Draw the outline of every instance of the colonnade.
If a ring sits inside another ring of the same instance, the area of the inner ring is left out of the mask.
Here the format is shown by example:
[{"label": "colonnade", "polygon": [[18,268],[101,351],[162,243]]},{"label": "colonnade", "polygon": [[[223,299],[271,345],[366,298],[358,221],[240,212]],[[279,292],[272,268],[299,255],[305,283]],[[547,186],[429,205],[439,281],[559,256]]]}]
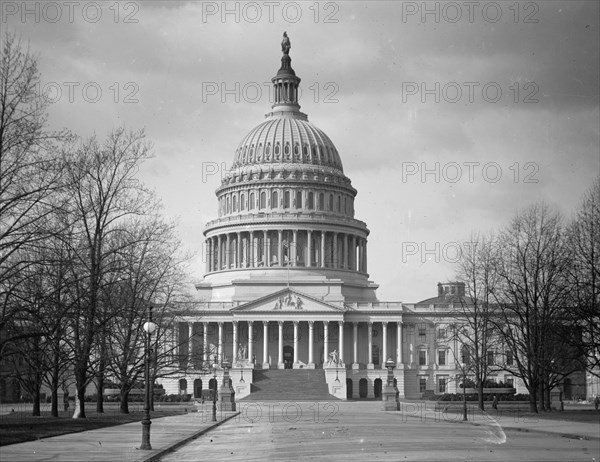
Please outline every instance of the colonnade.
[{"label": "colonnade", "polygon": [[[228,359],[235,361],[248,359],[251,363],[262,364],[263,369],[271,366],[269,346],[269,338],[270,328],[277,328],[277,365],[281,368],[284,363],[283,328],[285,319],[274,321],[230,321],[232,325],[232,355],[227,355]],[[300,323],[308,323],[308,357],[304,358],[310,368],[315,366],[314,348],[315,344],[315,323],[321,322],[323,329],[323,361],[327,363],[330,353],[337,347],[337,356],[341,363],[347,363],[344,348],[344,327],[348,322],[339,320],[323,321],[316,321],[310,320],[304,321],[292,320],[293,326],[293,363],[297,364],[299,360],[299,329]],[[194,334],[194,322],[187,322],[188,331],[187,344],[188,354],[193,351],[193,338],[202,338],[202,362],[221,362],[224,358],[224,329],[225,321],[218,321],[214,322],[202,321],[202,335]],[[381,369],[385,368],[385,362],[389,356],[393,357],[392,352],[388,350],[388,324],[396,324],[395,359],[397,364],[403,363],[402,338],[402,321],[397,321],[376,323],[382,326],[382,354]],[[359,362],[359,337],[358,332],[359,322],[350,322],[352,326],[352,353],[348,355],[348,359],[352,359],[352,364],[355,369]],[[373,368],[373,322],[366,322],[367,328],[368,368]],[[262,358],[255,357],[255,346],[254,331],[255,325],[262,325],[263,333]],[[247,350],[240,353],[239,331],[241,323],[247,323]],[[217,336],[216,351],[209,351],[209,327],[217,326]],[[338,341],[332,345],[329,339],[330,330],[337,327],[338,331]],[[184,346],[180,342],[178,347]]]},{"label": "colonnade", "polygon": [[367,239],[353,234],[333,231],[292,229],[294,230],[261,230],[230,232],[210,237],[206,240],[207,255],[206,262],[206,271],[210,272],[230,269],[251,268],[270,266],[294,266],[346,269],[367,273]]}]

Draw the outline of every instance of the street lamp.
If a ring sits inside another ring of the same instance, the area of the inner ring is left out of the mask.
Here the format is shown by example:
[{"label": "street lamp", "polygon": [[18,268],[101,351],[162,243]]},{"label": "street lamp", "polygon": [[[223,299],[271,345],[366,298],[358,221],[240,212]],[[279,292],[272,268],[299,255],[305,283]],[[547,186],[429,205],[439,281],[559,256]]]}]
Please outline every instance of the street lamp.
[{"label": "street lamp", "polygon": [[213,399],[212,416],[212,421],[215,422],[217,421],[216,413],[217,405],[216,407],[217,399],[217,379],[216,368],[216,364],[217,363],[213,364],[214,371],[213,380],[213,391],[212,395]]},{"label": "street lamp", "polygon": [[468,421],[467,414],[467,410],[466,389],[466,383],[467,371],[468,367],[466,363],[461,363],[461,371],[463,375],[463,380],[462,384],[463,390],[463,421]]},{"label": "street lamp", "polygon": [[150,441],[150,427],[151,423],[150,414],[150,394],[154,384],[150,384],[150,373],[151,351],[151,334],[156,330],[157,326],[152,320],[151,305],[148,308],[148,321],[144,323],[143,328],[146,333],[145,352],[145,391],[144,414],[142,421],[142,441],[140,449],[145,450],[151,450],[152,448]]}]

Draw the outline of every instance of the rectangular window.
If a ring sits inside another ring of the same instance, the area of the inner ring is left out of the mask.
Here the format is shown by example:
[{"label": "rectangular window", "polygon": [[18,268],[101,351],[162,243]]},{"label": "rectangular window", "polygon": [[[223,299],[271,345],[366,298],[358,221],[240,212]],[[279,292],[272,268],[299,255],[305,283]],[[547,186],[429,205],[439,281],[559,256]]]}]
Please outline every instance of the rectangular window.
[{"label": "rectangular window", "polygon": [[512,377],[506,377],[505,380],[505,382],[509,387],[514,388],[514,378]]},{"label": "rectangular window", "polygon": [[506,351],[506,365],[508,366],[512,366],[513,364],[513,355],[511,351]]},{"label": "rectangular window", "polygon": [[444,328],[440,328],[438,331],[438,338],[445,338],[446,336],[446,329]]},{"label": "rectangular window", "polygon": [[419,365],[424,366],[422,365],[427,365],[427,354],[426,350],[420,350],[419,353]]},{"label": "rectangular window", "polygon": [[427,387],[427,378],[425,377],[420,377],[419,380],[419,392],[423,393],[424,392],[426,391]]},{"label": "rectangular window", "polygon": [[421,327],[419,329],[419,336],[425,336],[426,334],[426,329]]},{"label": "rectangular window", "polygon": [[446,393],[447,378],[445,377],[438,377],[438,393]]},{"label": "rectangular window", "polygon": [[494,365],[494,352],[492,351],[488,351],[487,354],[487,365]]},{"label": "rectangular window", "polygon": [[441,366],[445,366],[446,364],[446,350],[439,350],[438,353],[438,364]]}]

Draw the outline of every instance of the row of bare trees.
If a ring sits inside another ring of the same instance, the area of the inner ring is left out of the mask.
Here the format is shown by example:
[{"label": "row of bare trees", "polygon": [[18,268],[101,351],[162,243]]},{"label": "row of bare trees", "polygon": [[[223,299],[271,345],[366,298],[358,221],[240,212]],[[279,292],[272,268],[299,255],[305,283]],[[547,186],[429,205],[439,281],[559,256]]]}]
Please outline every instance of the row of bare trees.
[{"label": "row of bare trees", "polygon": [[[159,328],[155,338],[159,344],[168,331],[168,306],[183,296],[186,256],[182,254],[173,223],[163,219],[158,198],[136,177],[141,165],[151,157],[151,146],[142,131],[114,130],[103,140],[94,136],[84,140],[64,131],[50,131],[47,122],[48,101],[37,92],[40,80],[36,57],[13,35],[7,34],[3,39],[0,69],[0,364],[11,364],[20,385],[34,400],[33,415],[40,414],[40,392],[43,382],[52,390],[52,415],[58,415],[58,393],[73,380],[77,391],[75,417],[85,418],[85,391],[93,380],[98,390],[97,411],[103,412],[102,389],[107,380],[115,381],[121,388],[123,412],[127,412],[127,396],[143,371],[144,345],[143,325],[151,308]],[[174,356],[163,347],[154,351],[155,361],[170,361]]]},{"label": "row of bare trees", "polygon": [[[575,371],[587,370],[591,374],[598,375],[600,364],[600,312],[599,307],[600,285],[600,180],[596,180],[584,198],[576,214],[569,223],[556,211],[544,203],[537,203],[517,214],[509,224],[496,233],[486,234],[474,233],[464,248],[458,265],[457,278],[465,283],[466,298],[459,309],[455,332],[469,353],[470,361],[469,367],[478,389],[480,409],[483,409],[483,385],[490,374],[503,369],[521,379],[530,394],[530,411],[550,410],[550,391]],[[499,353],[504,359],[498,362],[490,360],[490,352]]]}]

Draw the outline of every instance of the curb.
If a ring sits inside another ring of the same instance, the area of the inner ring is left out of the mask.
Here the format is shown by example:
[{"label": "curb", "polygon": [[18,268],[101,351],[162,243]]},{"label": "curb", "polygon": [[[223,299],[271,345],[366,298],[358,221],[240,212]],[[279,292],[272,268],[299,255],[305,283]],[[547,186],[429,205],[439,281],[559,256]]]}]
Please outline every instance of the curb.
[{"label": "curb", "polygon": [[174,451],[184,445],[208,432],[240,414],[240,411],[238,411],[218,422],[186,437],[160,450],[146,458],[141,460],[144,462],[155,462],[160,460],[164,456],[169,453]]}]

